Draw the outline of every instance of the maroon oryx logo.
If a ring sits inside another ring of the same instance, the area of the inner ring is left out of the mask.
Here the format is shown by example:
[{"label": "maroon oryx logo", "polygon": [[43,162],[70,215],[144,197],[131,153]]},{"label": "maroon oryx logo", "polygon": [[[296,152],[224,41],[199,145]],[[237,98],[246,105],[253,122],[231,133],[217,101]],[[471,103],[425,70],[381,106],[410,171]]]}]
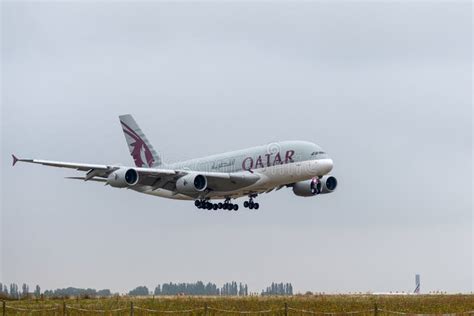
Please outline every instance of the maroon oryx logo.
[{"label": "maroon oryx logo", "polygon": [[[129,145],[133,147],[131,154],[134,160],[137,167],[141,167],[146,163],[142,160],[145,159],[148,167],[152,167],[154,160],[153,156],[149,148],[146,144],[137,133],[126,124],[121,121],[124,133],[131,137],[135,141]],[[143,152],[144,156],[141,156]]]}]

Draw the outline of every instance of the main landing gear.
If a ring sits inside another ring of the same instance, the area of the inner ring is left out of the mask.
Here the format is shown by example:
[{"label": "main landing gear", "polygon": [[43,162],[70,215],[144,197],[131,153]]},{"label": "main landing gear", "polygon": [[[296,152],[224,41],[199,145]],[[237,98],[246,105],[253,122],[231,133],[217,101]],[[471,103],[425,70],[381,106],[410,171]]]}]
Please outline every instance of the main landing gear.
[{"label": "main landing gear", "polygon": [[239,208],[238,204],[234,204],[230,202],[230,199],[226,199],[223,203],[212,203],[207,200],[196,200],[194,204],[199,209],[215,210],[219,209],[223,209],[231,211],[232,210],[237,211]]},{"label": "main landing gear", "polygon": [[245,208],[254,209],[256,210],[259,209],[259,203],[254,202],[253,199],[254,198],[258,196],[256,195],[250,195],[249,197],[249,201],[245,201],[243,205]]},{"label": "main landing gear", "polygon": [[[236,211],[239,209],[239,205],[231,203],[231,199],[227,197],[223,203],[219,202],[220,203],[211,203],[208,199],[204,199],[196,200],[194,203],[197,208],[200,209],[215,210],[222,209],[230,211]],[[250,195],[249,196],[249,200],[244,202],[243,205],[246,208],[258,210],[259,208],[259,203],[254,202],[253,199],[257,197],[257,194],[252,194]]]},{"label": "main landing gear", "polygon": [[[230,199],[226,199],[223,204],[222,207],[224,210],[227,210],[231,211],[232,210],[237,211],[239,208],[238,204],[234,204],[230,202]],[[221,204],[220,202],[219,204]]]}]

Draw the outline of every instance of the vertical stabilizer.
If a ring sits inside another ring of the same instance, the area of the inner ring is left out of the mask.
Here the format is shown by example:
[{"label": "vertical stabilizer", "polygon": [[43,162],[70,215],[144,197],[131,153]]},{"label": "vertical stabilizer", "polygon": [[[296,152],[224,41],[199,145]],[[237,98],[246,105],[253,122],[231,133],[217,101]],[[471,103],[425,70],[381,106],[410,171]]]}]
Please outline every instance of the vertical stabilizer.
[{"label": "vertical stabilizer", "polygon": [[136,166],[139,167],[148,167],[148,168],[160,166],[162,163],[160,156],[156,152],[134,119],[130,114],[119,116],[120,120],[127,144],[129,148],[130,153],[134,160]]}]

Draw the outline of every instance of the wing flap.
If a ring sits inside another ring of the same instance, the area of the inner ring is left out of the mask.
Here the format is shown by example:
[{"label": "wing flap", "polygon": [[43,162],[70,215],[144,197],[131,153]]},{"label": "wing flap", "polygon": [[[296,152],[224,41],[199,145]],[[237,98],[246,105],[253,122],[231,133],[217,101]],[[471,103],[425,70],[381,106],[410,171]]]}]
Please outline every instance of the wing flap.
[{"label": "wing flap", "polygon": [[65,179],[81,180],[86,181],[92,181],[106,183],[107,181],[107,179],[99,178],[94,178],[86,179],[86,177],[65,177]]}]

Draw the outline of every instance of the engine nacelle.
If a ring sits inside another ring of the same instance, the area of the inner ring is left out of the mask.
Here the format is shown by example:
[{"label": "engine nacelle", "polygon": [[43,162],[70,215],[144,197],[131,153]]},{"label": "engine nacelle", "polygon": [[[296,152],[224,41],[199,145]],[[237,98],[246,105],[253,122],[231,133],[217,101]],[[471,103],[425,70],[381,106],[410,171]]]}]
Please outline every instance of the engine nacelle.
[{"label": "engine nacelle", "polygon": [[334,176],[326,175],[320,179],[320,180],[322,184],[322,188],[321,192],[322,194],[329,193],[333,192],[336,188],[338,183],[336,178]]},{"label": "engine nacelle", "polygon": [[314,179],[297,182],[293,186],[293,191],[295,195],[304,197],[313,196],[320,193],[322,188],[322,186],[321,182],[319,178],[312,178]]},{"label": "engine nacelle", "polygon": [[295,195],[300,196],[306,197],[333,192],[337,186],[337,179],[332,176],[327,175],[320,178],[314,178],[310,180],[307,180],[295,183],[293,186],[293,191]]},{"label": "engine nacelle", "polygon": [[113,187],[123,188],[132,186],[138,183],[139,177],[138,172],[134,169],[120,168],[109,175],[107,179],[107,184],[108,184]]},{"label": "engine nacelle", "polygon": [[176,190],[180,193],[185,194],[189,194],[196,193],[204,191],[207,187],[207,179],[205,176],[198,174],[189,174],[179,178],[176,182]]}]

